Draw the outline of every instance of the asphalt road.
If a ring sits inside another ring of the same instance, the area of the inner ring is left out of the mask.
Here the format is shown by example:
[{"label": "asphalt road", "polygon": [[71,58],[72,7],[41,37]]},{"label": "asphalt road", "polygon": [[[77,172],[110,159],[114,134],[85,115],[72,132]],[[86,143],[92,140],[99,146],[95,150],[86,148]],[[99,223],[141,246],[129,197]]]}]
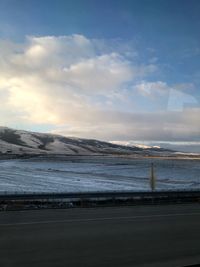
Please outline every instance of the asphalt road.
[{"label": "asphalt road", "polygon": [[0,267],[47,267],[131,267],[140,266],[163,267],[167,266],[171,267],[186,266],[200,263],[200,204],[191,204],[185,205],[148,206],[142,206],[115,208],[80,209],[62,210],[51,210],[12,212],[0,212]]}]

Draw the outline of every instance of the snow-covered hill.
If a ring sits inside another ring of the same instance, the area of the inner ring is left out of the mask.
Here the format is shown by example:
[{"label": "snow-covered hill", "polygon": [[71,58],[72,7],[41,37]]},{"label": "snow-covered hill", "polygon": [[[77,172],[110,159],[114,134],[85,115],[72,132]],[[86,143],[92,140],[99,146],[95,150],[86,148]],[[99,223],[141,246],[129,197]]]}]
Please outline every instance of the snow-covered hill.
[{"label": "snow-covered hill", "polygon": [[135,142],[131,141],[109,141],[114,144],[121,145],[129,147],[136,147],[144,149],[159,149],[162,147],[158,146],[152,146],[141,144],[136,144]]},{"label": "snow-covered hill", "polygon": [[12,129],[5,127],[0,127],[0,154],[12,155],[37,154],[49,154],[80,155],[103,154],[126,154],[130,155],[135,154],[143,154],[147,155],[157,153],[169,153],[169,151],[156,148],[144,148],[136,146],[130,146],[119,144],[117,144],[90,139],[83,139],[79,138],[65,137],[60,135],[39,133]]}]

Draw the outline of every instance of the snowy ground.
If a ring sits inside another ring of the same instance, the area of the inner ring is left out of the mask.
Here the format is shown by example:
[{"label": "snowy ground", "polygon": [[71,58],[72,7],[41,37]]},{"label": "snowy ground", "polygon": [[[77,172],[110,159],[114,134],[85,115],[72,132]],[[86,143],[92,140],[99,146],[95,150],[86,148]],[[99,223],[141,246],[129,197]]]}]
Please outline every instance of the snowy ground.
[{"label": "snowy ground", "polygon": [[101,191],[134,190],[149,190],[149,175],[151,162],[154,162],[157,179],[157,189],[200,189],[200,160],[192,160],[140,159],[107,158],[99,157],[71,157],[64,161],[60,160],[31,159],[27,160],[4,160],[0,161],[0,192],[60,192]]}]

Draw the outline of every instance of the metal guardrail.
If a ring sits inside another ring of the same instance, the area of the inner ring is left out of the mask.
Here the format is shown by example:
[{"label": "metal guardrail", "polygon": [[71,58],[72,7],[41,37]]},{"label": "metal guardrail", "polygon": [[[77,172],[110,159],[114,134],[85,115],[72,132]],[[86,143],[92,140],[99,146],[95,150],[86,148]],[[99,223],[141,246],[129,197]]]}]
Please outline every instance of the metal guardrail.
[{"label": "metal guardrail", "polygon": [[168,190],[166,191],[162,190],[156,191],[122,191],[92,192],[69,192],[49,193],[45,193],[47,192],[41,193],[6,193],[0,194],[0,201],[7,200],[38,200],[36,199],[43,200],[47,200],[53,199],[51,200],[62,199],[85,199],[104,198],[108,199],[113,198],[115,199],[120,198],[150,198],[154,199],[159,198],[192,198],[192,197],[196,198],[200,198],[200,190]]}]

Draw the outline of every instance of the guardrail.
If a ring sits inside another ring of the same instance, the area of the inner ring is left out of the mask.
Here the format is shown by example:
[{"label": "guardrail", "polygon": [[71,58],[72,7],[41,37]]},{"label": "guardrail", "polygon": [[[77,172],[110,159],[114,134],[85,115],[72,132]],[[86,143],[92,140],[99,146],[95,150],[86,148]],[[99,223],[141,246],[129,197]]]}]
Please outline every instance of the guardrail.
[{"label": "guardrail", "polygon": [[51,200],[62,199],[85,199],[108,198],[106,199],[115,198],[113,199],[122,198],[150,198],[154,199],[159,198],[184,198],[199,197],[200,199],[200,190],[166,190],[168,191],[162,190],[156,191],[116,191],[98,192],[69,192],[49,193],[45,192],[41,193],[6,193],[0,194],[0,201],[5,200],[38,200],[36,199],[43,200],[48,200],[53,199]]}]

